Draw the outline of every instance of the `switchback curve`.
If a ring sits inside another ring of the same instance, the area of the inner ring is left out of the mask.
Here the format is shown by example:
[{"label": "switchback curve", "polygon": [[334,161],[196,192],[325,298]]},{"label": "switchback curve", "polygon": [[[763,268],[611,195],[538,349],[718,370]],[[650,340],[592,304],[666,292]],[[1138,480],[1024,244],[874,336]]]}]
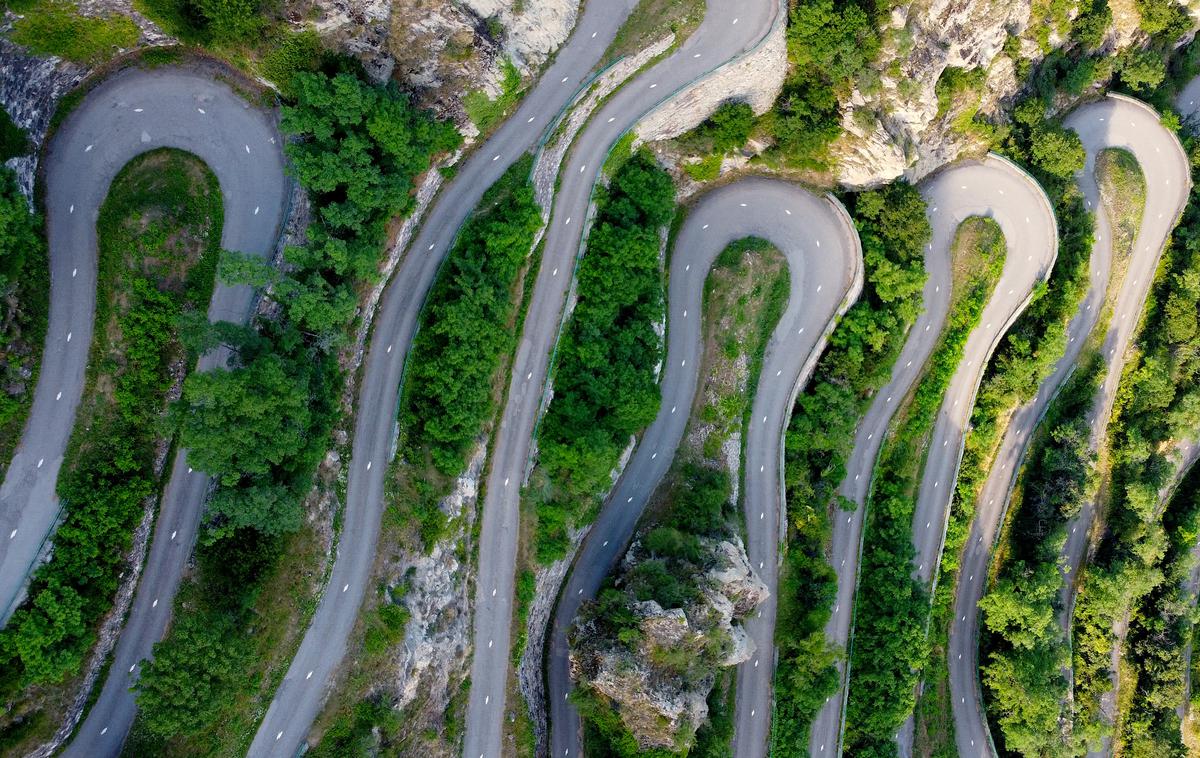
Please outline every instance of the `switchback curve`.
[{"label": "switchback curve", "polygon": [[[1102,349],[1109,362],[1105,382],[1089,418],[1095,443],[1103,434],[1124,355],[1146,296],[1162,246],[1183,208],[1190,183],[1186,159],[1176,138],[1159,123],[1158,116],[1142,104],[1127,98],[1113,97],[1077,109],[1065,122],[1081,135],[1088,159],[1077,180],[1089,207],[1095,212],[1096,234],[1090,264],[1090,287],[1067,328],[1068,348],[1033,400],[1014,411],[980,495],[969,538],[961,560],[948,648],[951,694],[958,751],[994,755],[995,751],[982,703],[978,641],[979,631],[978,605],[986,585],[989,561],[1020,467],[1034,431],[1056,393],[1072,371],[1086,340],[1098,321],[1108,285],[1112,254],[1110,225],[1102,205],[1094,175],[1095,160],[1100,151],[1113,146],[1128,149],[1136,156],[1147,180],[1146,206],[1133,254]],[[1089,503],[1074,524],[1065,551],[1073,577],[1084,549],[1092,508]],[[1071,615],[1064,610],[1063,624]],[[1193,104],[1184,113],[1197,111]],[[1064,585],[1064,601],[1070,597]]]},{"label": "switchback curve", "polygon": [[[227,85],[181,67],[151,70],[129,69],[115,75],[92,90],[57,132],[45,157],[45,206],[51,277],[51,309],[42,368],[29,421],[0,495],[0,524],[9,537],[0,544],[0,593],[10,614],[41,546],[53,529],[60,509],[54,490],[83,386],[94,320],[97,255],[96,219],[113,177],[130,159],[149,150],[167,146],[192,152],[206,163],[219,180],[224,207],[221,247],[268,258],[273,251],[286,209],[288,191],[280,140],[273,116],[250,106]],[[138,666],[165,631],[182,571],[195,539],[210,478],[186,466],[186,450],[177,451],[159,510],[149,555],[103,689],[65,754],[97,756],[118,754],[136,710],[129,687],[136,678]],[[210,320],[244,321],[250,313],[254,294],[250,287],[217,285],[209,309]],[[199,371],[225,364],[228,352],[217,349],[200,359]]]}]

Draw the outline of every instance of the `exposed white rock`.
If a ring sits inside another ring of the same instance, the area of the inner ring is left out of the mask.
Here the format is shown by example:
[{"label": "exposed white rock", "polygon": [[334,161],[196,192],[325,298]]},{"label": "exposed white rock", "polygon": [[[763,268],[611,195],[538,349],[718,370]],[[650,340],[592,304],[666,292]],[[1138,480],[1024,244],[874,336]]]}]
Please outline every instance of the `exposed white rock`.
[{"label": "exposed white rock", "polygon": [[[974,0],[924,0],[894,9],[889,25],[881,32],[884,48],[872,68],[880,73],[877,86],[856,88],[845,103],[843,125],[846,133],[832,146],[840,183],[855,188],[879,185],[903,175],[913,180],[954,159],[972,144],[968,136],[954,133],[939,115],[935,86],[946,67],[990,69],[1010,32],[1019,33],[1029,23],[1031,0],[997,3]],[[1011,95],[1015,90],[1015,79],[988,76],[992,100]]]},{"label": "exposed white rock", "polygon": [[[696,577],[702,599],[683,608],[663,608],[655,601],[631,602],[629,606],[637,620],[637,640],[627,641],[608,639],[594,618],[585,613],[572,639],[571,664],[573,677],[612,702],[622,721],[643,748],[670,747],[688,743],[708,716],[707,699],[719,667],[735,666],[753,657],[754,645],[737,620],[749,613],[768,596],[768,589],[753,570],[739,538],[727,540],[701,539],[702,548],[712,566],[702,577]],[[626,571],[645,557],[640,544],[635,542],[623,557],[622,568]]]},{"label": "exposed white rock", "polygon": [[438,542],[427,555],[415,555],[397,563],[392,572],[391,583],[407,582],[407,590],[402,601],[409,613],[404,642],[394,668],[398,707],[403,708],[421,695],[433,710],[444,709],[465,671],[471,649],[470,640],[472,613],[469,576],[472,568],[459,561],[461,540],[470,539],[474,522],[479,480],[486,454],[486,446],[478,445],[463,475],[456,480],[453,491],[439,504],[445,514],[459,524],[455,533]]}]

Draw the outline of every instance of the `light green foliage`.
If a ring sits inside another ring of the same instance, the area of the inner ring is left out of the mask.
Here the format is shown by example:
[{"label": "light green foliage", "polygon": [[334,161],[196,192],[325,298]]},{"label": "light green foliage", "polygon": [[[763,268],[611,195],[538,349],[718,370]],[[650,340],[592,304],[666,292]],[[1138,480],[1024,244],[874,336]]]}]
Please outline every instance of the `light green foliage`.
[{"label": "light green foliage", "polygon": [[95,64],[110,58],[118,52],[136,46],[139,36],[138,28],[129,17],[117,14],[101,17],[85,17],[77,13],[73,4],[63,0],[43,0],[24,12],[14,24],[9,36],[13,41],[37,54],[58,56],[77,62]]},{"label": "light green foliage", "polygon": [[169,33],[191,43],[223,45],[247,41],[265,28],[266,20],[260,12],[260,0],[134,0],[134,8],[157,22]]},{"label": "light green foliage", "polygon": [[812,719],[838,684],[834,662],[840,652],[828,649],[824,634],[836,591],[836,577],[826,558],[825,547],[830,531],[830,512],[842,502],[835,490],[846,474],[845,464],[853,445],[854,432],[874,393],[886,382],[907,330],[919,312],[924,281],[923,256],[931,234],[922,198],[912,186],[900,183],[856,196],[853,211],[864,251],[866,279],[862,296],[837,325],[809,383],[796,402],[785,441],[785,481],[790,525],[779,595],[779,614],[775,633],[779,656],[775,687],[776,709],[772,723],[772,753],[782,757],[806,755]]},{"label": "light green foliage", "polygon": [[538,507],[537,556],[542,562],[558,559],[566,548],[568,529],[610,485],[609,475],[630,437],[643,429],[655,417],[661,399],[653,368],[662,360],[662,344],[653,327],[662,314],[662,283],[659,262],[659,229],[671,221],[674,210],[674,188],[670,178],[645,151],[624,162],[598,200],[598,213],[578,269],[578,302],[561,338],[554,378],[555,395],[540,426],[539,463],[554,489]]},{"label": "light green foliage", "polygon": [[712,154],[694,163],[687,163],[683,165],[684,172],[692,179],[698,182],[712,181],[718,177],[723,159],[720,154]]},{"label": "light green foliage", "polygon": [[1136,91],[1146,91],[1153,90],[1161,84],[1166,75],[1165,65],[1160,55],[1148,50],[1130,49],[1121,54],[1117,61],[1116,69],[1125,85]]},{"label": "light green foliage", "polygon": [[504,118],[516,105],[523,94],[521,74],[511,60],[506,58],[501,65],[502,72],[501,91],[495,99],[490,98],[483,90],[476,90],[466,94],[463,100],[463,106],[471,120],[482,133],[486,134]]},{"label": "light green foliage", "polygon": [[526,158],[515,163],[487,193],[472,218],[463,227],[428,298],[407,370],[400,415],[404,456],[419,460],[429,454],[436,469],[450,478],[462,473],[467,453],[494,409],[493,395],[496,375],[504,357],[514,352],[517,336],[516,312],[520,301],[519,280],[543,221],[528,178],[532,159]]},{"label": "light green foliage", "polygon": [[1148,34],[1170,42],[1176,40],[1191,29],[1191,22],[1184,7],[1171,0],[1136,0],[1135,4],[1139,15],[1139,28]]}]

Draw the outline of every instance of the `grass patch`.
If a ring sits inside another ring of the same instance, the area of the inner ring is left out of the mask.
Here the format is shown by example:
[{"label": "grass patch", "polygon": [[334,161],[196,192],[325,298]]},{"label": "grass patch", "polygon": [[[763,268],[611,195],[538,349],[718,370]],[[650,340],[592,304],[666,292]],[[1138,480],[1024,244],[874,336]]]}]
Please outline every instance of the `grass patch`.
[{"label": "grass patch", "polygon": [[[23,726],[43,711],[55,725],[79,683],[74,679],[95,639],[94,626],[110,606],[126,564],[125,557],[146,499],[161,487],[161,478],[153,469],[167,393],[174,381],[172,367],[193,362],[180,343],[176,323],[184,313],[203,313],[211,296],[222,221],[221,195],[216,179],[200,160],[179,150],[161,149],[136,157],[115,177],[97,222],[99,246],[96,324],[84,394],[58,486],[66,516],[56,535],[54,558],[35,573],[28,601],[0,634],[0,691],[9,707],[0,720],[0,730]],[[25,745],[45,736],[33,729]]]},{"label": "grass patch", "polygon": [[76,62],[93,64],[100,63],[112,57],[121,50],[135,47],[141,34],[133,21],[126,16],[118,14],[102,17],[85,17],[76,12],[74,5],[63,0],[42,0],[22,10],[23,16],[15,21],[9,36],[12,41],[27,48],[35,54],[58,56]]},{"label": "grass patch", "polygon": [[495,98],[491,98],[482,90],[477,90],[467,93],[463,99],[463,106],[468,116],[483,135],[487,134],[508,115],[520,100],[524,92],[520,73],[510,59],[506,58],[502,63],[501,93]]},{"label": "grass patch", "polygon": [[1095,161],[1096,178],[1113,234],[1114,269],[1113,280],[1120,281],[1120,277],[1116,275],[1117,264],[1125,262],[1132,250],[1140,226],[1146,198],[1146,182],[1140,166],[1130,151],[1118,148],[1109,148],[1100,152]]}]

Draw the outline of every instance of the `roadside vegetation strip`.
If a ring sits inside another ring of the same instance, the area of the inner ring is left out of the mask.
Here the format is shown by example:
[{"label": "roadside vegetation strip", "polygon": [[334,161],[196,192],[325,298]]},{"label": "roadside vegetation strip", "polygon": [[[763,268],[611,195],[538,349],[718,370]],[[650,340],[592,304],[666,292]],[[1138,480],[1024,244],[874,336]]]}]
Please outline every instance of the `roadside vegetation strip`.
[{"label": "roadside vegetation strip", "polygon": [[49,310],[49,268],[41,216],[29,212],[26,199],[20,192],[15,173],[6,167],[0,167],[0,386],[0,477],[2,481],[29,414],[37,381]]},{"label": "roadside vegetation strip", "polygon": [[[490,189],[458,235],[429,296],[406,368],[401,397],[399,454],[389,473],[379,555],[420,555],[448,537],[455,540],[446,549],[460,549],[456,541],[473,539],[461,525],[457,532],[440,506],[456,478],[464,473],[466,451],[491,433],[499,412],[525,304],[524,293],[530,287],[538,264],[535,242],[543,222],[528,179],[530,158],[514,163]],[[423,720],[408,716],[420,701],[397,713],[398,693],[381,683],[393,681],[397,646],[403,642],[409,613],[403,602],[408,577],[392,582],[395,559],[383,557],[376,573],[378,592],[366,601],[349,647],[354,664],[315,729],[324,733],[311,756],[355,755],[371,747],[396,750],[406,754],[437,748]],[[440,736],[453,745],[451,734]]]},{"label": "roadside vegetation strip", "polygon": [[655,418],[661,401],[655,368],[663,359],[662,339],[654,328],[663,316],[663,281],[659,258],[661,231],[674,216],[674,187],[668,174],[657,166],[648,152],[637,152],[614,171],[609,187],[598,192],[597,213],[577,270],[577,302],[565,328],[552,375],[554,396],[539,427],[538,462],[525,495],[535,502],[534,558],[542,565],[564,557],[569,546],[569,531],[591,522],[612,482],[610,476],[628,442]]},{"label": "roadside vegetation strip", "polygon": [[1029,448],[1025,464],[1013,494],[991,569],[992,586],[979,602],[985,633],[981,634],[981,678],[984,683],[989,716],[1000,727],[992,732],[998,750],[1027,755],[1076,754],[1086,743],[1089,736],[1060,726],[1072,720],[1067,673],[1070,662],[1069,643],[1058,623],[1058,601],[1061,582],[1058,564],[1059,546],[1067,536],[1068,522],[1095,492],[1097,482],[1096,455],[1089,445],[1091,403],[1106,367],[1094,339],[1072,375],[1049,408]]},{"label": "roadside vegetation strip", "polygon": [[929,650],[925,631],[929,618],[929,592],[913,574],[913,517],[934,423],[946,392],[963,355],[967,339],[977,325],[1005,262],[1002,250],[974,250],[967,254],[981,256],[977,264],[966,266],[952,293],[946,323],[921,380],[895,415],[877,464],[867,505],[866,545],[856,601],[855,628],[845,728],[845,749],[850,752],[871,751],[892,752],[896,731],[912,712],[919,677]]},{"label": "roadside vegetation strip", "polygon": [[[733,734],[733,670],[720,662],[733,640],[708,618],[703,593],[711,582],[707,575],[720,541],[738,542],[742,512],[733,494],[744,492],[741,448],[733,471],[726,447],[742,440],[759,377],[764,349],[788,301],[789,275],[785,259],[774,246],[759,238],[746,238],[730,244],[717,258],[704,286],[702,341],[705,347],[699,371],[700,381],[683,440],[639,525],[630,564],[616,571],[596,601],[583,608],[579,623],[588,633],[575,644],[634,659],[647,654],[635,639],[643,636],[634,605],[649,598],[665,609],[682,608],[699,635],[688,643],[688,651],[656,649],[648,653],[651,665],[661,667],[657,674],[690,682],[715,682],[706,694],[710,710],[704,723],[681,727],[674,738],[677,748],[659,751],[664,755],[676,755],[687,745],[687,755],[704,758],[728,755]],[[586,683],[575,694],[585,722],[585,740],[589,751],[626,756],[648,755],[629,724],[645,725],[636,714],[624,713],[619,703]]]},{"label": "roadside vegetation strip", "polygon": [[0,721],[0,735],[11,730],[23,736],[7,749],[34,745],[50,735],[19,727],[45,713],[44,725],[54,730],[74,692],[75,679],[95,639],[97,622],[109,608],[123,572],[133,529],[163,482],[155,460],[171,439],[162,437],[162,418],[177,369],[192,365],[196,356],[185,349],[177,324],[193,314],[202,317],[212,293],[223,218],[221,194],[215,177],[198,158],[180,151],[164,149],[144,154],[128,164],[113,181],[97,222],[99,248],[96,319],[84,401],[79,410],[58,488],[66,516],[55,537],[53,558],[34,573],[27,600],[0,633],[0,691],[10,706]]},{"label": "roadside vegetation strip", "polygon": [[[1098,697],[1110,688],[1110,655],[1113,645],[1123,644],[1113,633],[1114,626],[1126,622],[1130,613],[1165,580],[1160,567],[1161,545],[1167,541],[1159,495],[1174,472],[1167,456],[1177,443],[1200,427],[1200,321],[1196,315],[1200,296],[1200,239],[1195,232],[1200,220],[1200,204],[1194,187],[1182,220],[1161,259],[1151,292],[1145,304],[1134,351],[1122,374],[1109,427],[1111,491],[1104,518],[1105,528],[1091,564],[1082,572],[1072,625],[1076,699],[1085,722],[1098,716]],[[1189,154],[1194,156],[1198,148],[1194,138],[1188,138]],[[1121,689],[1132,683],[1118,682]]]},{"label": "roadside vegetation strip", "polygon": [[1128,653],[1125,657],[1130,679],[1122,682],[1123,689],[1137,692],[1136,697],[1119,699],[1128,709],[1114,744],[1120,753],[1149,750],[1151,755],[1185,755],[1188,749],[1180,713],[1191,718],[1188,690],[1195,683],[1188,680],[1189,654],[1194,657],[1193,639],[1195,632],[1197,542],[1200,537],[1200,468],[1193,463],[1169,494],[1162,518],[1166,541],[1163,553],[1155,565],[1163,580],[1142,598],[1131,618],[1127,638]]},{"label": "roadside vegetation strip", "polygon": [[885,385],[908,330],[919,313],[924,280],[923,257],[930,233],[925,204],[915,187],[902,183],[853,196],[852,214],[864,251],[865,282],[862,295],[841,319],[815,369],[814,375],[795,403],[785,439],[785,492],[789,518],[774,642],[779,649],[771,739],[773,754],[783,756],[807,754],[809,727],[818,710],[839,685],[833,658],[844,653],[828,647],[824,634],[836,592],[836,576],[831,566],[834,557],[827,554],[831,522],[844,504],[836,489],[843,479],[856,428],[874,393]]},{"label": "roadside vegetation strip", "polygon": [[230,253],[222,258],[222,276],[227,282],[271,286],[270,296],[280,307],[279,319],[260,319],[256,330],[216,326],[201,336],[210,345],[219,340],[234,349],[233,367],[191,375],[174,412],[192,465],[218,478],[198,552],[199,571],[180,589],[173,630],[158,644],[137,685],[140,714],[133,743],[138,751],[171,754],[182,752],[229,754],[244,751],[253,734],[253,724],[287,662],[286,651],[311,610],[311,572],[319,548],[311,531],[303,528],[304,503],[336,417],[337,351],[352,325],[357,291],[373,279],[390,219],[411,211],[413,178],[428,169],[433,155],[453,148],[459,139],[453,128],[412,107],[404,96],[343,73],[334,76],[306,74],[295,79],[296,104],[283,109],[282,128],[299,139],[286,147],[295,176],[308,191],[314,209],[306,246],[286,249],[289,272],[283,275],[254,260]]}]

